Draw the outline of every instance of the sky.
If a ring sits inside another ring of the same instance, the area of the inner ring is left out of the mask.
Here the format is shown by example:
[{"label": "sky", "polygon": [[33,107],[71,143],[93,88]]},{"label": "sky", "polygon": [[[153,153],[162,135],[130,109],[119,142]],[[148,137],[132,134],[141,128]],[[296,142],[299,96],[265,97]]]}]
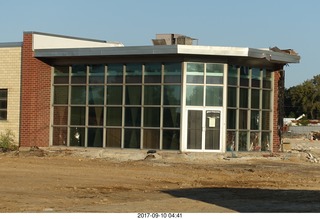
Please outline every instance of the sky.
[{"label": "sky", "polygon": [[110,41],[118,41],[127,46],[152,45],[152,41],[158,33],[174,33],[186,35],[198,39],[198,45],[262,48],[268,48],[276,46],[281,49],[294,49],[301,57],[300,63],[292,64],[285,67],[286,72],[285,87],[290,88],[311,79],[320,73],[318,65],[320,58],[320,12],[320,1],[316,0],[293,1],[289,0],[197,0],[193,1],[179,0],[38,0],[0,0],[0,42],[22,42],[23,31],[34,31]]}]

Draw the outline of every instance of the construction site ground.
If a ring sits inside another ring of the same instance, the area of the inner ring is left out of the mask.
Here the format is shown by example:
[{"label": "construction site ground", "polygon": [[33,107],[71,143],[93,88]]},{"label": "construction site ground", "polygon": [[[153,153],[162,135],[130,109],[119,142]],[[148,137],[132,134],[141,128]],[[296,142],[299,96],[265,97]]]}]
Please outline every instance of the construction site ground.
[{"label": "construction site ground", "polygon": [[122,213],[155,212],[205,213],[252,212],[262,213],[275,212],[309,212],[320,213],[320,142],[300,138],[298,139],[285,139],[285,152],[277,153],[263,152],[241,153],[189,153],[161,151],[151,154],[146,150],[132,150],[64,147],[22,148],[18,151],[4,153],[0,153],[0,212],[17,212],[21,213],[44,212],[58,212],[62,213],[79,212]]}]

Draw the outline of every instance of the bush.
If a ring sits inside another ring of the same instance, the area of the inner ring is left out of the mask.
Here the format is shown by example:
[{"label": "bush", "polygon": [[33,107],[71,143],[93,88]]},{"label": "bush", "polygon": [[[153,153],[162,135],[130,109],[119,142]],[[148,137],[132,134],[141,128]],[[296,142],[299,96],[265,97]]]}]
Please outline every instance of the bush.
[{"label": "bush", "polygon": [[4,133],[2,131],[0,134],[0,151],[4,152],[17,150],[18,148],[18,146],[15,142],[15,136],[13,132],[11,130],[7,129],[6,129]]}]

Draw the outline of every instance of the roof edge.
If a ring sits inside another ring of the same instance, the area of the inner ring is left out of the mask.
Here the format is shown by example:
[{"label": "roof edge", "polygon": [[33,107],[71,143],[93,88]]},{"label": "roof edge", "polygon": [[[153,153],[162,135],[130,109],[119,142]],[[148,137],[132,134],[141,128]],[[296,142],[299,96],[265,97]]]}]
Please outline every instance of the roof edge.
[{"label": "roof edge", "polygon": [[8,42],[4,43],[0,43],[0,48],[13,47],[22,47],[22,42]]}]

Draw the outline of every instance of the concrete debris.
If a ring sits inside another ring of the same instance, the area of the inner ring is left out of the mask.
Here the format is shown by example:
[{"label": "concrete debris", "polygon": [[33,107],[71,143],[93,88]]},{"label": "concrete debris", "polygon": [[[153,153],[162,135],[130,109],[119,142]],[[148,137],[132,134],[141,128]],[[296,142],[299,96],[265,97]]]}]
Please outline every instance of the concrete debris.
[{"label": "concrete debris", "polygon": [[319,162],[318,159],[314,157],[311,153],[307,152],[306,151],[307,155],[306,157],[310,162],[314,163],[318,163]]}]

